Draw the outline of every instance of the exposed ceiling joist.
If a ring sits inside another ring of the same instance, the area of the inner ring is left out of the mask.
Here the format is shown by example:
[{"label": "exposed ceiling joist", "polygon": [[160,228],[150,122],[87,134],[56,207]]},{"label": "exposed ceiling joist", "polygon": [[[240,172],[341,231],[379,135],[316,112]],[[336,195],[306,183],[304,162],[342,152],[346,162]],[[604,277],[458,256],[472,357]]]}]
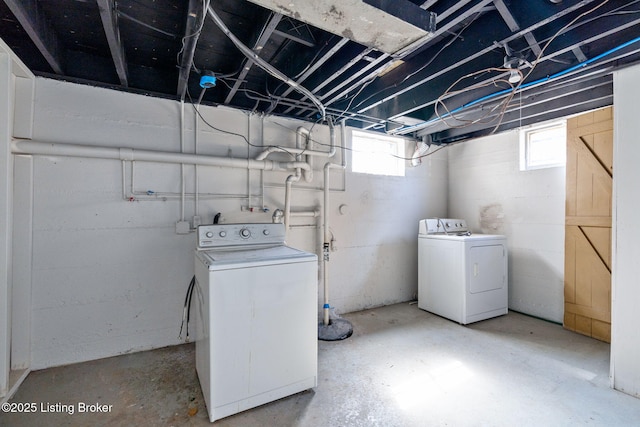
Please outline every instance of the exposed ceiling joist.
[{"label": "exposed ceiling joist", "polygon": [[277,35],[308,47],[315,47],[315,42],[307,24],[301,23],[293,20],[287,17],[283,16],[278,27],[274,30],[273,34]]},{"label": "exposed ceiling joist", "polygon": [[128,87],[128,77],[127,64],[125,57],[124,48],[122,44],[118,24],[118,16],[115,12],[115,5],[114,0],[96,0],[98,5],[104,30],[109,46],[118,77],[122,86]]},{"label": "exposed ceiling joist", "polygon": [[311,2],[296,0],[249,0],[266,8],[286,15],[334,34],[346,37],[358,43],[371,47],[388,54],[394,54],[398,52],[430,34],[434,16],[407,0],[354,0],[346,2],[336,2],[332,0],[318,0]]},{"label": "exposed ceiling joist", "polygon": [[[185,101],[184,95],[201,91],[193,67],[213,72],[219,84],[200,94],[202,104],[220,105],[311,121],[318,120],[317,110],[336,119],[346,119],[349,125],[416,136],[422,131],[445,132],[459,139],[468,130],[450,131],[432,127],[436,100],[446,99],[448,108],[486,102],[485,96],[501,96],[502,89],[494,87],[495,79],[510,75],[504,68],[506,49],[520,61],[505,61],[509,66],[516,64],[526,75],[533,65],[533,72],[524,79],[523,97],[539,86],[556,88],[569,78],[582,79],[596,71],[607,72],[640,61],[640,0],[578,0],[518,2],[514,0],[314,0],[215,0],[219,22],[204,21],[203,0],[55,0],[0,0],[0,36],[36,75]],[[334,28],[329,32],[304,20],[332,20],[348,7],[356,21],[367,15],[363,11],[374,9],[386,21],[375,24],[369,35],[377,36],[376,31],[392,29],[385,19],[400,19],[402,25],[416,26],[413,17],[431,17],[436,24],[405,53],[385,52],[375,45],[368,46],[347,31]],[[582,108],[593,104],[580,97],[589,95],[587,86],[574,86],[585,94],[575,97]],[[310,19],[294,13],[312,7],[321,8]],[[534,120],[567,110],[559,106],[550,113],[531,113]],[[574,94],[548,102],[560,104],[571,100]],[[277,24],[269,19],[272,12],[284,15]],[[259,6],[257,2],[268,2],[272,10]],[[467,129],[473,134],[482,132],[477,126]],[[492,86],[476,86],[482,81]]]},{"label": "exposed ceiling joist", "polygon": [[[262,30],[258,39],[255,43],[252,49],[255,54],[259,56],[263,48],[272,35],[284,15],[277,13],[272,13],[269,19]],[[253,60],[247,58],[242,66],[242,70],[226,98],[224,102],[226,104],[230,103],[249,72],[254,64]]]},{"label": "exposed ceiling joist", "polygon": [[64,74],[63,48],[55,32],[37,0],[3,0],[18,20],[49,65],[56,74]]},{"label": "exposed ceiling joist", "polygon": [[182,55],[180,62],[177,90],[177,95],[181,101],[184,100],[190,73],[196,48],[204,18],[204,12],[203,2],[199,0],[189,0],[185,29],[185,34],[183,38]]},{"label": "exposed ceiling joist", "polygon": [[[450,83],[471,71],[499,65],[500,64],[488,62],[483,65],[478,63],[473,67],[454,72],[459,67],[477,60],[488,53],[494,51],[493,43],[461,57],[452,57],[450,61],[446,61],[437,67],[438,71],[433,73],[424,72],[415,75],[414,79],[408,80],[403,86],[395,89],[393,95],[384,96],[357,111],[361,113],[367,113],[373,116],[383,115],[387,117],[394,117],[406,115],[423,108],[432,103],[432,97],[427,96],[428,102],[420,102],[414,97],[404,97],[394,100],[393,108],[382,109],[382,104],[387,103],[393,99],[428,83],[433,86],[435,79],[446,74],[451,77],[447,79]],[[583,4],[575,4],[559,11],[549,17],[500,40],[497,44],[504,45],[543,26],[551,23],[581,8]],[[543,62],[556,57],[565,51],[560,51],[551,56],[547,55],[539,60]],[[439,88],[440,93],[431,95],[436,97],[443,92]],[[435,87],[440,87],[437,83]]]},{"label": "exposed ceiling joist", "polygon": [[[297,84],[301,84],[311,75],[315,72],[332,57],[344,46],[350,41],[346,38],[343,38],[337,43],[327,52],[305,71],[296,81]],[[277,96],[281,97],[285,97],[295,90],[291,86],[281,94]],[[273,109],[272,107],[266,112],[270,113]]]}]

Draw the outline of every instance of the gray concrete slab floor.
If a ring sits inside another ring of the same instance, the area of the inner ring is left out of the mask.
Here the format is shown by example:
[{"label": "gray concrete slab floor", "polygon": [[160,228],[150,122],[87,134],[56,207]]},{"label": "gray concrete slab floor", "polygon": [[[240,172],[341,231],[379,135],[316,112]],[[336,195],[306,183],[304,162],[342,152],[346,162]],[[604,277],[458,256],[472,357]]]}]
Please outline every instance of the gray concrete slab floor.
[{"label": "gray concrete slab floor", "polygon": [[[319,374],[318,387],[215,422],[216,426],[310,426],[562,426],[583,425],[606,426],[640,426],[640,400],[609,388],[609,345],[565,330],[558,325],[515,313],[465,326],[459,325],[421,310],[415,304],[403,303],[344,315],[354,325],[352,338],[337,342],[319,342]],[[178,346],[32,372],[9,403],[36,405],[33,413],[0,413],[0,426],[210,426],[195,370],[193,344]]]}]

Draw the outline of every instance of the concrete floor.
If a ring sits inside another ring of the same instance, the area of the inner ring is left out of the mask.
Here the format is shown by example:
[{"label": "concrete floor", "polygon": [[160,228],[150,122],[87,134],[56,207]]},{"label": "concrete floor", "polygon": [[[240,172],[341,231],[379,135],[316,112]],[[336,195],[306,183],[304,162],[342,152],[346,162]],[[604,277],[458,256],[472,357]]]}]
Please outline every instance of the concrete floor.
[{"label": "concrete floor", "polygon": [[[609,345],[563,330],[560,326],[515,313],[463,327],[418,309],[416,305],[405,303],[345,315],[354,324],[354,336],[342,342],[319,342],[319,384],[317,388],[217,421],[216,426],[368,426],[501,426],[640,425],[640,400],[609,388]],[[210,425],[194,369],[194,346],[190,344],[40,371],[31,373],[10,402],[36,404],[37,412],[26,414],[0,413],[0,426],[189,426]],[[77,413],[81,403],[96,404],[113,405],[107,413]],[[57,403],[74,408],[74,413],[55,413]]]}]

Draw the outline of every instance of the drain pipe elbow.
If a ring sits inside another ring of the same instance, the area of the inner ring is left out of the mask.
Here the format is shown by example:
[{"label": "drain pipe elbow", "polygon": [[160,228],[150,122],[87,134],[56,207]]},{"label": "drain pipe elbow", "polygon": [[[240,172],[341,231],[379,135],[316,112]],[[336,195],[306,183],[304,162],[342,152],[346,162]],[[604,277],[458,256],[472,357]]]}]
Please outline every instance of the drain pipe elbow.
[{"label": "drain pipe elbow", "polygon": [[255,160],[260,161],[262,161],[266,159],[270,154],[279,149],[278,147],[274,146],[269,146],[255,157]]}]

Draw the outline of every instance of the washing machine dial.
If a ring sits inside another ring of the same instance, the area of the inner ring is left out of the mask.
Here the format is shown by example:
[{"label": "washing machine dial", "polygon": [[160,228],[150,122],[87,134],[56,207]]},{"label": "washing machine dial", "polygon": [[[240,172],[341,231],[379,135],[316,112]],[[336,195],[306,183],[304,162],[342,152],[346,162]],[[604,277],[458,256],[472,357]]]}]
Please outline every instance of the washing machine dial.
[{"label": "washing machine dial", "polygon": [[240,236],[245,239],[250,237],[251,235],[250,229],[244,228],[240,230]]},{"label": "washing machine dial", "polygon": [[220,237],[222,238],[226,237],[226,233],[227,235],[226,231],[220,231],[219,234]]},{"label": "washing machine dial", "polygon": [[264,229],[263,232],[264,235],[267,236],[271,233],[270,232],[268,229]]},{"label": "washing machine dial", "polygon": [[207,232],[206,233],[206,237],[208,238],[212,238],[213,236],[213,232],[209,231]]}]

